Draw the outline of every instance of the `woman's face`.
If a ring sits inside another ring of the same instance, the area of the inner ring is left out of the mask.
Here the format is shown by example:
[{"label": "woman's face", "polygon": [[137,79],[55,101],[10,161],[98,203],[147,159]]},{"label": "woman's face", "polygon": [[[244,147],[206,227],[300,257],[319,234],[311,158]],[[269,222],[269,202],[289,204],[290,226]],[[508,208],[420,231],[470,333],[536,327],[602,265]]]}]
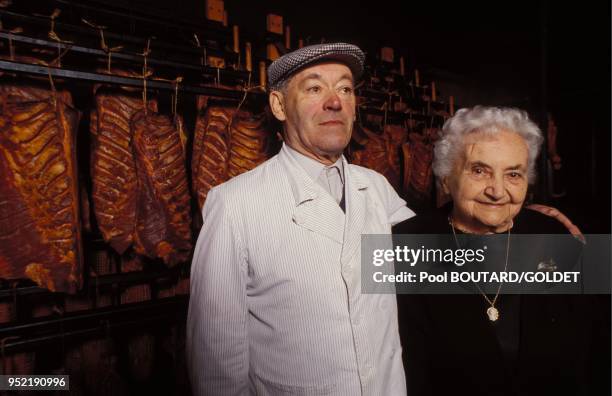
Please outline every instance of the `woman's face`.
[{"label": "woman's face", "polygon": [[528,148],[526,142],[515,132],[505,130],[493,135],[478,132],[469,134],[465,137],[463,149],[457,158],[450,176],[444,179],[442,183],[444,190],[451,195],[454,205],[452,216],[454,225],[466,231],[476,233],[503,232],[511,226],[513,218],[518,214],[525,199],[528,186],[527,176],[528,158]]}]

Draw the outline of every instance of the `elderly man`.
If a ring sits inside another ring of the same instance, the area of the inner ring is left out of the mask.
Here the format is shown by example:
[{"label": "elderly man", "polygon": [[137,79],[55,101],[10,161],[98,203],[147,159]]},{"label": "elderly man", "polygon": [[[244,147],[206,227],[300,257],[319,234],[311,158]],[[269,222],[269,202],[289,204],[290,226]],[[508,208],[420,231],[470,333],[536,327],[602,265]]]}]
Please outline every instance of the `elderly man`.
[{"label": "elderly man", "polygon": [[187,335],[188,362],[193,390],[195,395],[403,395],[406,391],[398,329],[395,295],[361,294],[360,248],[361,234],[390,234],[391,226],[414,215],[381,174],[348,163],[342,154],[351,137],[356,105],[354,86],[363,71],[364,54],[357,46],[341,43],[305,47],[283,56],[270,65],[268,72],[270,88],[269,101],[273,113],[283,124],[284,144],[279,154],[255,169],[212,189],[208,195],[203,211],[204,223],[196,247],[192,266]]}]

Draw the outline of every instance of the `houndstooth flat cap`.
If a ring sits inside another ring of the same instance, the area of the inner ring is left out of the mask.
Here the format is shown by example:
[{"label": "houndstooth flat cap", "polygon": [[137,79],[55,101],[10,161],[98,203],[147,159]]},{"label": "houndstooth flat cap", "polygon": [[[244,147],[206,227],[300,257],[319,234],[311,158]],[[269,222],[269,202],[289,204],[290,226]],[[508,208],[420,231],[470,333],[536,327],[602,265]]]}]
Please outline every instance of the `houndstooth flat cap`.
[{"label": "houndstooth flat cap", "polygon": [[365,56],[361,49],[355,45],[344,43],[327,43],[315,45],[307,46],[284,55],[274,61],[267,69],[269,86],[271,90],[277,89],[280,84],[288,78],[304,67],[313,63],[325,60],[334,60],[347,65],[352,72],[354,79],[357,80],[361,75],[363,71]]}]

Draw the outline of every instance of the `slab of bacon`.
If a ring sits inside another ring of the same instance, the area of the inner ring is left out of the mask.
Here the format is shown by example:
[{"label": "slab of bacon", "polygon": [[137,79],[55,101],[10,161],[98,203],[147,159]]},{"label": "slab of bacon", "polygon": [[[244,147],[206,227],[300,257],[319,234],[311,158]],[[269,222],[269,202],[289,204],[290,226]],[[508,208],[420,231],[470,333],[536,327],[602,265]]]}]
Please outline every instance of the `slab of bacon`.
[{"label": "slab of bacon", "polygon": [[265,113],[255,114],[241,109],[237,114],[234,107],[210,105],[204,112],[201,106],[196,124],[192,158],[192,178],[193,188],[197,198],[199,209],[203,207],[208,191],[213,187],[231,178],[256,167],[270,157],[271,135],[268,131]]},{"label": "slab of bacon", "polygon": [[185,155],[179,132],[169,117],[142,110],[135,114],[131,121],[131,127],[133,131],[133,145],[136,168],[137,190],[136,226],[134,236],[135,249],[137,253],[153,258],[161,258],[169,267],[188,260],[192,248],[191,233],[190,196],[185,164]]},{"label": "slab of bacon", "polygon": [[80,287],[82,258],[78,181],[76,165],[76,130],[80,114],[71,105],[70,95],[65,92],[55,92],[27,86],[3,85],[0,91],[0,278],[30,278],[42,287],[53,291],[74,292]]}]

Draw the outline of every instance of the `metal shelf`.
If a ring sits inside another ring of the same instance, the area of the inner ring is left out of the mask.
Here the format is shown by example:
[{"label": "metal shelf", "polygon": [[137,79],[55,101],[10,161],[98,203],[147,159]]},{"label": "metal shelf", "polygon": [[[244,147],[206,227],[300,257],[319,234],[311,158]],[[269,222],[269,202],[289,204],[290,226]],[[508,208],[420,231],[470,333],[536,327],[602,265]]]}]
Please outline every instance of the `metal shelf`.
[{"label": "metal shelf", "polygon": [[448,105],[445,103],[437,101],[428,101],[420,98],[407,96],[403,96],[397,93],[391,93],[373,89],[365,86],[357,90],[357,95],[368,99],[372,99],[379,102],[383,102],[391,100],[398,102],[400,98],[402,102],[406,104],[413,109],[427,109],[428,107],[435,110],[442,110],[446,109]]},{"label": "metal shelf", "polygon": [[[67,50],[71,52],[90,54],[105,57],[108,55],[105,51],[76,45],[53,42],[46,40],[28,37],[20,35],[11,34],[0,32],[0,39],[10,39],[11,41],[55,49]],[[151,65],[158,65],[189,70],[208,72],[212,74],[217,69],[205,66],[188,64],[159,59],[152,57],[147,57],[147,63]],[[113,60],[124,60],[136,62],[142,64],[143,60],[142,56],[138,54],[131,54],[119,52],[113,52],[112,55]],[[248,75],[248,73],[228,70],[223,72],[228,72],[243,77]]]},{"label": "metal shelf", "polygon": [[429,115],[425,114],[391,111],[390,110],[386,112],[383,110],[374,107],[360,106],[358,112],[362,114],[369,114],[381,116],[385,116],[386,115],[389,120],[398,120],[402,121],[412,119],[417,121],[428,122],[434,125],[442,125],[446,119],[442,116],[433,114]]},{"label": "metal shelf", "polygon": [[[144,37],[139,37],[127,34],[114,33],[108,30],[104,30],[104,35],[106,39],[112,39],[113,45],[122,44],[131,44],[140,48],[144,48],[147,42],[148,38]],[[151,41],[151,50],[160,49],[169,50],[174,53],[179,52],[200,56],[203,50],[194,46],[190,47],[155,39]],[[0,17],[7,18],[44,27],[48,29],[50,25],[50,19],[43,17],[26,15],[3,9],[0,9]],[[81,36],[83,35],[99,39],[99,32],[91,27],[80,26],[59,22],[55,22],[55,29],[60,32],[75,34]],[[221,56],[227,59],[231,59],[237,57],[234,53],[216,49],[212,47],[206,47],[207,54],[212,55]],[[226,30],[223,34],[229,36],[229,30]]]},{"label": "metal shelf", "polygon": [[[87,287],[84,289],[84,293],[94,293],[98,291],[115,287],[123,287],[135,285],[152,283],[159,284],[176,281],[181,275],[182,268],[173,268],[164,270],[148,271],[140,271],[116,273],[107,275],[91,276],[88,280]],[[0,301],[5,300],[11,300],[16,297],[45,294],[50,295],[63,293],[54,293],[46,289],[35,286],[27,286],[25,285],[20,287],[0,289]]]},{"label": "metal shelf", "polygon": [[[143,88],[143,78],[134,78],[98,73],[87,72],[60,68],[56,68],[26,63],[6,61],[7,60],[0,60],[0,70],[23,73],[41,76],[50,76],[82,81],[102,83]],[[187,85],[179,84],[179,92],[201,95],[216,96],[234,99],[241,99],[244,95],[243,91],[211,87]],[[170,82],[147,79],[146,84],[147,88],[152,90],[157,89],[173,91],[177,88],[174,83]],[[248,92],[252,95],[260,95],[256,92]]]},{"label": "metal shelf", "polygon": [[6,340],[3,351],[9,353],[33,349],[60,341],[65,342],[89,337],[112,336],[120,330],[122,335],[129,328],[135,329],[150,328],[151,323],[180,323],[185,321],[187,316],[188,296],[176,296],[157,300],[138,303],[121,305],[117,307],[96,309],[66,314],[60,317],[50,317],[37,319],[27,323],[8,326],[0,326],[0,339]]},{"label": "metal shelf", "polygon": [[93,5],[97,2],[85,1],[76,2],[68,0],[52,0],[53,2],[70,7],[76,8],[130,20],[135,20],[144,22],[148,24],[157,25],[164,27],[171,27],[178,30],[188,30],[202,32],[218,31],[222,33],[227,33],[227,28],[223,27],[220,23],[206,21],[206,27],[202,30],[202,26],[195,23],[186,22],[179,24],[171,21],[164,15],[158,13],[146,12],[130,7],[113,6],[109,4],[105,4]]}]

